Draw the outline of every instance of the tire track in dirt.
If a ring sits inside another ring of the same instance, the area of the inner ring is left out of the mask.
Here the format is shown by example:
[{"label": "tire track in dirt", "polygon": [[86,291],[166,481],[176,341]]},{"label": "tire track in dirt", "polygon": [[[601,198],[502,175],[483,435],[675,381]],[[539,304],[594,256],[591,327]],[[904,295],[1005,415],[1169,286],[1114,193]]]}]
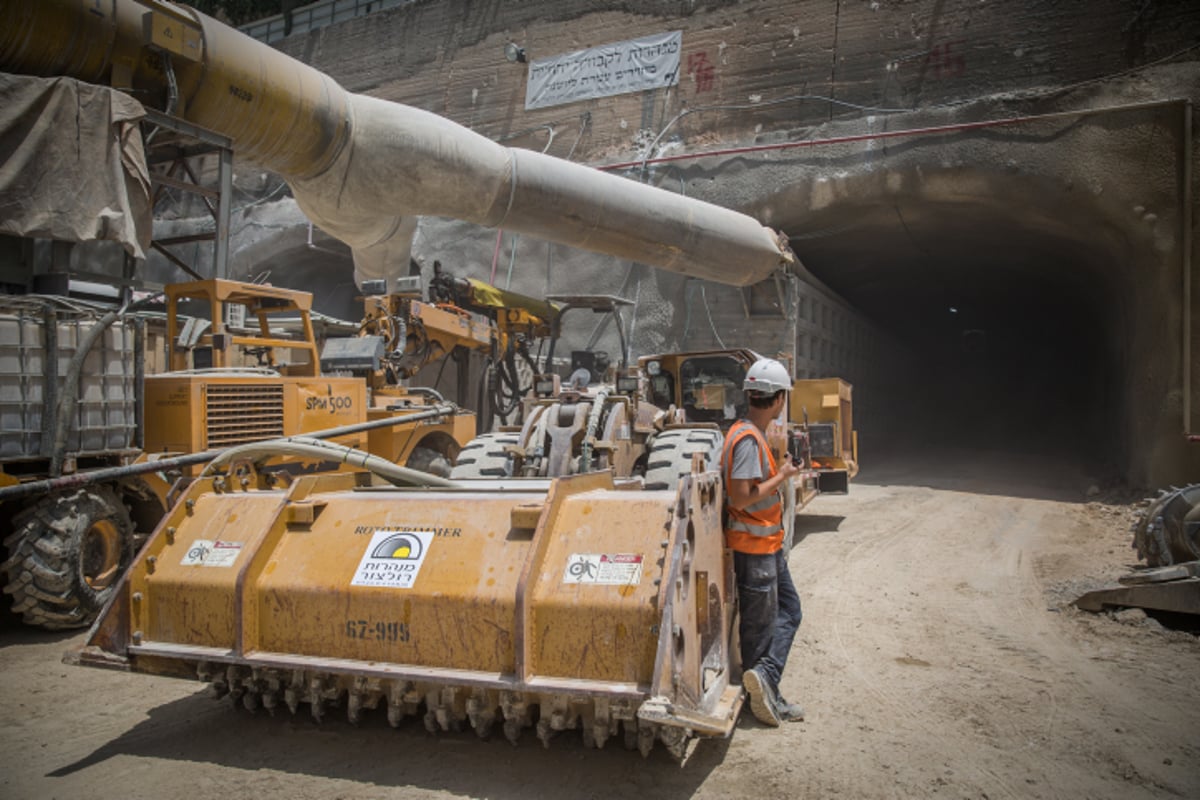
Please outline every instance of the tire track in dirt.
[{"label": "tire track in dirt", "polygon": [[[947,544],[931,536],[930,517],[944,512],[942,493],[926,489],[895,491],[881,500],[854,510],[859,517],[882,514],[883,531],[878,533],[862,532],[860,540],[841,558],[842,576],[845,584],[858,587],[864,584],[848,579],[855,574],[883,576],[881,583],[865,582],[877,591],[885,585],[888,597],[905,592],[906,587],[884,582],[888,580],[909,580],[902,575],[919,573],[918,564],[931,561],[931,554],[921,555],[931,548],[946,551]],[[891,723],[925,739],[924,746],[939,753],[951,750],[958,736],[954,728],[930,731],[929,720],[932,705],[925,699],[923,703],[901,684],[879,679],[879,661],[868,661],[864,669],[861,648],[852,648],[847,641],[847,621],[855,610],[869,609],[880,599],[871,592],[839,592],[834,606],[832,634],[837,656],[847,663],[859,686],[874,695],[876,706],[901,715]],[[947,608],[923,602],[919,608],[900,608],[901,615],[890,629],[880,625],[874,626],[870,642],[879,650],[894,653],[893,662],[911,670],[929,668],[932,663],[911,653],[921,653],[911,632],[946,627],[943,617],[930,618]],[[958,771],[973,774],[976,784],[989,787],[989,792],[1014,797],[1024,796],[1024,791],[1013,786],[997,771],[979,763],[967,763],[958,765]],[[930,736],[942,743],[933,746]]]},{"label": "tire track in dirt", "polygon": [[[860,722],[857,738],[869,741],[877,766],[905,762],[897,780],[911,793],[929,793],[949,784],[958,792],[984,791],[990,796],[1122,796],[1135,787],[1178,795],[1198,782],[1194,771],[1162,769],[1173,760],[1186,765],[1190,750],[1180,742],[1160,764],[1163,749],[1197,713],[1166,714],[1147,687],[1130,683],[1127,669],[1097,658],[1095,645],[1077,635],[1075,623],[1047,609],[1046,591],[1034,567],[1047,542],[1075,506],[1063,502],[905,487],[856,486],[853,498],[821,498],[813,509],[822,514],[842,513],[846,518],[836,537],[815,536],[803,542],[800,583],[812,620],[808,636],[835,675],[821,682],[821,695],[860,700],[838,700],[838,712],[888,720],[887,732]],[[880,786],[872,780],[844,774],[836,777],[864,796],[878,796]],[[822,564],[820,571],[803,569],[809,562]],[[1101,641],[1101,654],[1115,648]]]},{"label": "tire track in dirt", "polygon": [[121,796],[133,800],[182,793],[204,800],[246,795],[294,798],[416,796],[428,798],[487,796],[505,800],[565,798],[886,797],[1061,797],[1132,798],[1200,797],[1200,687],[1194,679],[1200,646],[1113,621],[1053,608],[1049,589],[1086,575],[1108,574],[1130,555],[1124,535],[1097,536],[1098,515],[1078,503],[1002,496],[984,466],[971,464],[971,481],[955,477],[954,489],[856,483],[848,497],[821,496],[802,514],[801,540],[789,555],[806,615],[783,681],[784,694],[809,708],[809,721],[771,730],[743,716],[732,739],[702,743],[682,770],[659,751],[646,760],[618,749],[586,750],[576,737],[564,737],[548,751],[529,738],[518,748],[465,736],[430,736],[411,726],[394,731],[376,716],[355,727],[335,718],[323,723],[240,714],[197,694],[197,684],[61,666],[66,639],[22,634],[0,641],[0,658],[6,674],[0,705],[10,720],[0,770],[0,796]]}]

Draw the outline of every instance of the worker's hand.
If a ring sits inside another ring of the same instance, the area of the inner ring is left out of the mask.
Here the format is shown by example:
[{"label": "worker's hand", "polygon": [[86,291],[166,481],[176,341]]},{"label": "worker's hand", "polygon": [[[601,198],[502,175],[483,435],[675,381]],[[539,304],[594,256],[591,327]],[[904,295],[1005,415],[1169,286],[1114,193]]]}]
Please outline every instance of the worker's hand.
[{"label": "worker's hand", "polygon": [[795,462],[790,458],[787,458],[779,468],[779,474],[785,478],[789,478],[798,473],[801,468],[799,464]]}]

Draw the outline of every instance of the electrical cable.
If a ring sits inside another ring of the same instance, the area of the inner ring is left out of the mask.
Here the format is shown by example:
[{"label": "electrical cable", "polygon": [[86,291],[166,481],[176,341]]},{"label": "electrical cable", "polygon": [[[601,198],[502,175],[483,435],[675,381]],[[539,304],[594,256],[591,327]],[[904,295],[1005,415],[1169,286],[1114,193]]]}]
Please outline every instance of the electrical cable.
[{"label": "electrical cable", "polygon": [[701,296],[709,323],[714,336],[721,349],[728,349],[722,340],[713,321],[711,314],[711,310],[706,298],[705,285],[701,281],[700,286]]},{"label": "electrical cable", "polygon": [[863,111],[874,111],[882,113],[907,113],[918,109],[908,108],[886,108],[865,106],[820,95],[801,94],[748,104],[738,104],[702,106],[683,109],[664,126],[646,148],[646,153],[640,168],[644,170],[655,147],[670,128],[681,119],[690,114],[716,110],[738,111],[766,107],[794,101],[813,100],[823,101],[833,105],[839,105]]},{"label": "electrical cable", "polygon": [[542,151],[544,153],[548,150],[554,139],[556,134],[555,128],[553,123],[548,123],[534,126],[493,139],[495,142],[499,143],[522,137],[540,130],[544,130],[548,131],[549,136],[546,144]]},{"label": "electrical cable", "polygon": [[515,260],[516,250],[519,239],[519,234],[514,234],[511,238],[509,243],[510,249],[510,261],[507,272],[505,287],[506,292],[511,288],[511,282]]},{"label": "electrical cable", "polygon": [[572,145],[564,160],[570,161],[576,148],[580,142],[584,133],[589,126],[591,121],[591,111],[585,111],[580,118],[580,125],[576,140]]},{"label": "electrical cable", "polygon": [[685,321],[684,329],[679,342],[675,349],[680,350],[684,350],[684,344],[687,340],[688,335],[690,331],[691,313],[691,300],[693,292],[694,279],[685,279],[685,295],[684,299]]},{"label": "electrical cable", "polygon": [[[443,359],[439,368],[432,388],[436,391],[440,384],[447,362],[451,360],[449,356]],[[459,397],[463,396],[460,389]]]}]

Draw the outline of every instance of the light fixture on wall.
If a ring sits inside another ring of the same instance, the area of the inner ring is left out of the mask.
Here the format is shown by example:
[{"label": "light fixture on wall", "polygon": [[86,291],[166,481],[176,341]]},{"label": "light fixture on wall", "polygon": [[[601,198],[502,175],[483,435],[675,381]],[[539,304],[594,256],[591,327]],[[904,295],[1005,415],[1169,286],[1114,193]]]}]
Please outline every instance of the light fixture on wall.
[{"label": "light fixture on wall", "polygon": [[525,49],[513,42],[509,41],[504,48],[505,57],[509,62],[518,63],[526,63],[527,59]]}]

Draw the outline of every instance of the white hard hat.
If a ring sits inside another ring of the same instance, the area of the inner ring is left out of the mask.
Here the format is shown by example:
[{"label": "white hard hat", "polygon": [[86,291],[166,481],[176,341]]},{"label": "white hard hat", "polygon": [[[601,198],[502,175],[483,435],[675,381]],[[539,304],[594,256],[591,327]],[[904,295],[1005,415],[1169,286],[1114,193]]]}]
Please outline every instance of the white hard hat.
[{"label": "white hard hat", "polygon": [[743,385],[743,390],[766,396],[774,395],[776,392],[790,390],[792,385],[791,377],[786,368],[779,362],[773,359],[759,359],[748,370]]}]

